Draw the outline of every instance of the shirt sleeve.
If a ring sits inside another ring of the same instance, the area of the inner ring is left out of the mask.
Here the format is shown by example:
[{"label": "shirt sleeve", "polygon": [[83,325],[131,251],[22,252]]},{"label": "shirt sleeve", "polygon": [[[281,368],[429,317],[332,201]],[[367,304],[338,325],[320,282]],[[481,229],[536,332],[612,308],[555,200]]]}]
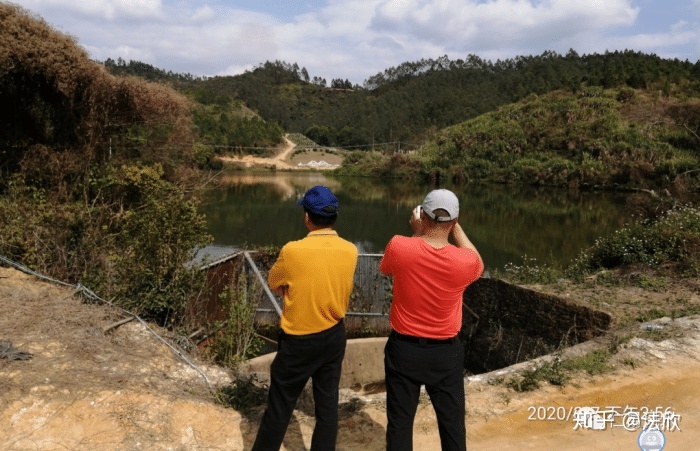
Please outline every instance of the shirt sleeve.
[{"label": "shirt sleeve", "polygon": [[393,274],[393,268],[392,264],[394,260],[392,253],[392,247],[393,237],[387,245],[384,252],[379,268],[381,272],[387,275]]},{"label": "shirt sleeve", "polygon": [[269,271],[268,276],[268,284],[270,288],[275,289],[281,286],[288,284],[286,271],[285,266],[285,261],[284,256],[285,252],[285,248],[283,247],[280,252],[279,256]]}]

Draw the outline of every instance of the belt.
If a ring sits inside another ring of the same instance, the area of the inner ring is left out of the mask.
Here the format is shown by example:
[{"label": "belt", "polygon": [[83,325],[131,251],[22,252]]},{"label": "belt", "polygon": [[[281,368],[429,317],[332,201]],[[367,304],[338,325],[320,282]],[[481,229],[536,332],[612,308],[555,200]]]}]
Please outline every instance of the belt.
[{"label": "belt", "polygon": [[287,333],[282,330],[280,332],[280,336],[284,335],[302,339],[308,337],[315,337],[321,334],[327,333],[339,328],[344,328],[344,320],[342,317],[337,323],[329,328],[315,333],[298,335],[292,334]]},{"label": "belt", "polygon": [[451,344],[459,341],[457,336],[445,339],[438,339],[419,337],[409,335],[401,334],[393,330],[390,333],[390,337],[398,340],[412,343],[421,344]]}]

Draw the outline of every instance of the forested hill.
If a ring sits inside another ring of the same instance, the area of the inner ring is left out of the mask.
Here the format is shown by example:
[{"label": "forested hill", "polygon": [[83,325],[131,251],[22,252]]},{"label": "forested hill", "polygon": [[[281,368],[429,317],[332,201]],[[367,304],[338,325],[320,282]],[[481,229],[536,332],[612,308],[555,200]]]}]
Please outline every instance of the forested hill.
[{"label": "forested hill", "polygon": [[700,91],[700,63],[665,59],[653,55],[630,51],[585,55],[580,56],[572,50],[564,56],[550,51],[538,56],[524,56],[497,62],[486,61],[472,55],[465,59],[451,60],[447,57],[404,63],[368,78],[362,87],[350,88],[339,80],[333,80],[329,89],[315,77],[310,81],[305,69],[283,62],[268,62],[245,74],[227,77],[218,77],[192,82],[195,86],[241,100],[267,120],[276,120],[287,131],[304,133],[318,143],[343,146],[402,141],[408,145],[419,142],[427,131],[455,124],[534,94],[541,94],[560,89],[575,91],[585,87],[597,86],[602,88],[625,87],[656,90],[668,93],[673,90],[695,97]]},{"label": "forested hill", "polygon": [[600,188],[652,188],[674,189],[682,185],[689,190],[696,186],[700,165],[700,101],[646,90],[625,87],[605,89],[595,86],[582,88],[575,92],[559,90],[539,96],[533,94],[520,101],[435,132],[417,151],[409,154],[381,154],[374,152],[357,152],[347,157],[341,172],[348,174],[375,175],[383,177],[409,176],[458,180],[488,180],[493,182]]}]

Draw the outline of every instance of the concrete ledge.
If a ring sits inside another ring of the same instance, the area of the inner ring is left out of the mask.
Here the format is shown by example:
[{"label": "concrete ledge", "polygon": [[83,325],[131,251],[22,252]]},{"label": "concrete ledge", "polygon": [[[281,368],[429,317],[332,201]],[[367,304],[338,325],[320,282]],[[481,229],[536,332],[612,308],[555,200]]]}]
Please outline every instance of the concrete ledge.
[{"label": "concrete ledge", "polygon": [[[373,337],[375,338],[352,339],[347,341],[347,345],[341,373],[340,388],[346,388],[361,389],[367,385],[384,381],[384,349],[387,339],[386,337]],[[269,373],[271,363],[277,353],[270,353],[250,360],[241,365],[241,372]]]}]

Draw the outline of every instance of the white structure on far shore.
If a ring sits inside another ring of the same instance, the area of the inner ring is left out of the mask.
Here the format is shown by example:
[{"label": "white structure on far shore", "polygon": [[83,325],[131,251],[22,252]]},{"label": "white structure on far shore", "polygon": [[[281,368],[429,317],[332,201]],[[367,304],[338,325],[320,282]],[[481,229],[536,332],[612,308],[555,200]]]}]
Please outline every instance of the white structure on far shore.
[{"label": "white structure on far shore", "polygon": [[317,161],[312,160],[307,163],[298,162],[297,166],[306,167],[337,167],[340,165],[336,164],[331,164],[323,160]]}]

